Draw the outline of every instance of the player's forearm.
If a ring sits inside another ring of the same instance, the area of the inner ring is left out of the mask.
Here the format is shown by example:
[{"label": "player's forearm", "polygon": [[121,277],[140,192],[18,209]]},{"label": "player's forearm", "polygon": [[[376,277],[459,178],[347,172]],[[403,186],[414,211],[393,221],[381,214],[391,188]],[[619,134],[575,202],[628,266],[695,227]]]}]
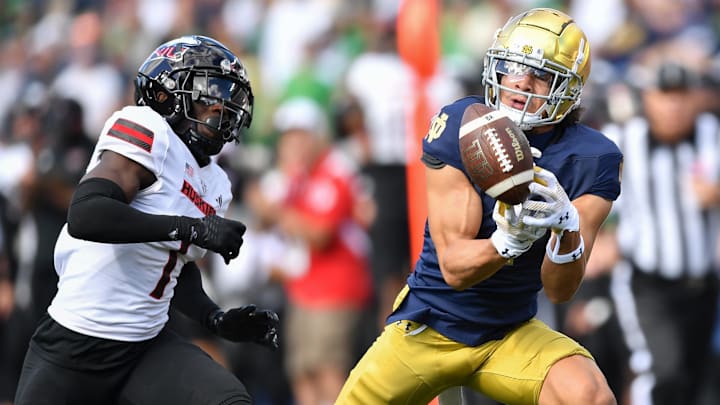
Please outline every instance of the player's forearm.
[{"label": "player's forearm", "polygon": [[178,278],[177,284],[172,302],[172,307],[191,319],[207,327],[211,314],[217,312],[220,308],[205,292],[202,285],[202,280],[199,268],[194,262],[189,262],[183,268]]},{"label": "player's forearm", "polygon": [[439,257],[441,270],[446,283],[456,290],[463,290],[472,286],[490,277],[494,274],[507,263],[508,260],[499,255],[489,239],[474,239],[472,240],[458,240],[449,245]]},{"label": "player's forearm", "polygon": [[[559,264],[554,262],[546,255],[542,266],[541,277],[545,293],[552,303],[560,303],[568,301],[574,296],[582,281],[585,269],[587,251],[583,247],[582,252],[577,259],[566,263]],[[578,248],[581,244],[579,232],[564,232],[560,241],[559,254],[562,255],[578,252]],[[551,240],[552,247],[557,242],[555,235]]]},{"label": "player's forearm", "polygon": [[96,242],[109,243],[135,243],[159,241],[182,240],[186,230],[194,219],[184,217],[167,215],[155,215],[142,212],[130,206],[125,200],[124,194],[118,185],[108,179],[93,178],[81,182],[74,195],[68,211],[68,231],[70,235],[77,238]]}]

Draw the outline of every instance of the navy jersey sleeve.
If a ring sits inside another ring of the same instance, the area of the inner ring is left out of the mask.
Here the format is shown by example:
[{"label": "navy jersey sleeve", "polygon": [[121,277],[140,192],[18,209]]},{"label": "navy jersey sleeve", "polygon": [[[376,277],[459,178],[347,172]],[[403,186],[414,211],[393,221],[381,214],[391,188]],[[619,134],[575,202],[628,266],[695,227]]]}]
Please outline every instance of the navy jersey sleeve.
[{"label": "navy jersey sleeve", "polygon": [[623,156],[618,147],[610,140],[601,133],[583,125],[576,125],[567,129],[567,133],[563,137],[563,141],[547,149],[542,158],[535,161],[538,165],[554,172],[565,189],[572,200],[584,194],[593,194],[611,201],[616,200],[620,193],[620,185]]},{"label": "navy jersey sleeve", "polygon": [[423,162],[430,167],[440,167],[445,164],[456,168],[466,173],[460,157],[458,136],[462,118],[465,108],[470,104],[482,102],[481,98],[474,96],[469,96],[456,101],[442,108],[432,120],[428,131],[423,140]]},{"label": "navy jersey sleeve", "polygon": [[612,201],[617,199],[620,193],[621,185],[622,153],[614,153],[602,156],[598,160],[598,168],[597,166],[595,181],[590,191],[590,193]]}]

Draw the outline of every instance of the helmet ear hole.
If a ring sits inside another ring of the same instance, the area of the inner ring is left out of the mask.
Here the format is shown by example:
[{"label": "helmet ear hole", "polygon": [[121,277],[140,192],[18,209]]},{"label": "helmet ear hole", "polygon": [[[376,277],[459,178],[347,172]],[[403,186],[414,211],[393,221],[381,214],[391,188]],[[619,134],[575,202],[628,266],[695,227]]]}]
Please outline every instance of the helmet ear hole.
[{"label": "helmet ear hole", "polygon": [[139,75],[137,81],[138,79],[137,87],[141,93],[137,100],[150,107],[162,115],[169,116],[175,112],[175,96],[156,80],[143,75]]}]

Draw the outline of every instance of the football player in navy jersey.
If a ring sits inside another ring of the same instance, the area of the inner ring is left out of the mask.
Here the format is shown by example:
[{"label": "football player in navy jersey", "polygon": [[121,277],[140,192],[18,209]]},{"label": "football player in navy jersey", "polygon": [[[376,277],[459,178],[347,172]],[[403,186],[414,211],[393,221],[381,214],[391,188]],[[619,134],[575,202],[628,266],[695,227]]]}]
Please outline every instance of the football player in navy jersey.
[{"label": "football player in navy jersey", "polygon": [[239,142],[240,131],[251,122],[253,96],[245,69],[237,57],[222,44],[208,37],[186,36],[168,42],[155,49],[139,69],[135,83],[137,106],[128,106],[114,113],[105,123],[85,174],[74,193],[66,223],[58,238],[54,253],[55,267],[59,277],[58,290],[29,345],[15,399],[15,405],[72,404],[248,404],[251,400],[243,383],[195,345],[166,328],[170,305],[209,328],[213,333],[232,341],[251,341],[277,349],[278,316],[272,311],[258,310],[252,305],[223,311],[205,294],[196,262],[209,251],[221,254],[227,263],[238,255],[246,225],[223,217],[232,198],[228,176],[212,159],[227,142]]},{"label": "football player in navy jersey", "polygon": [[[551,9],[533,9],[511,18],[498,32],[484,59],[483,81],[486,95],[465,97],[441,109],[423,142],[423,161],[426,167],[428,210],[423,249],[407,284],[398,296],[383,333],[353,369],[336,404],[426,404],[448,387],[467,386],[499,402],[510,404],[616,404],[616,399],[590,353],[576,342],[536,319],[538,293],[542,288],[552,302],[569,301],[579,286],[597,233],[619,194],[622,155],[616,146],[602,134],[578,123],[580,94],[590,72],[589,45],[583,32],[568,15]],[[458,139],[463,112],[472,103],[484,103],[509,115],[525,132],[536,156],[535,182],[531,183],[531,198],[514,207],[498,203],[473,184],[461,162]]]}]

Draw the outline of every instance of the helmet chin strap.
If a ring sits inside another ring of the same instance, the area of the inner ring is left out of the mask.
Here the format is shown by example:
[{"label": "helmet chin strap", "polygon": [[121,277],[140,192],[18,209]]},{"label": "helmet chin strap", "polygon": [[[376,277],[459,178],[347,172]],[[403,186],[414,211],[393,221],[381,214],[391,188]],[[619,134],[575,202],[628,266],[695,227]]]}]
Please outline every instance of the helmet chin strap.
[{"label": "helmet chin strap", "polygon": [[[192,121],[186,131],[183,131],[180,136],[195,158],[200,166],[206,166],[210,161],[210,156],[218,154],[224,145],[224,141],[220,141],[212,140],[200,134],[198,125],[204,125],[197,122]],[[220,122],[218,120],[214,120],[211,118],[205,119],[206,125],[212,125],[212,121]]]},{"label": "helmet chin strap", "polygon": [[221,124],[220,117],[220,116],[213,115],[205,119],[204,122],[209,128],[212,132],[219,136],[221,136],[221,135],[218,130],[218,127],[219,129]]},{"label": "helmet chin strap", "polygon": [[202,137],[202,142],[205,146],[206,151],[208,155],[212,156],[218,154],[221,150],[225,143],[224,137],[218,128],[221,128],[221,122],[219,116],[211,116],[204,121],[207,128],[212,132],[215,137],[211,139],[206,137]]}]

